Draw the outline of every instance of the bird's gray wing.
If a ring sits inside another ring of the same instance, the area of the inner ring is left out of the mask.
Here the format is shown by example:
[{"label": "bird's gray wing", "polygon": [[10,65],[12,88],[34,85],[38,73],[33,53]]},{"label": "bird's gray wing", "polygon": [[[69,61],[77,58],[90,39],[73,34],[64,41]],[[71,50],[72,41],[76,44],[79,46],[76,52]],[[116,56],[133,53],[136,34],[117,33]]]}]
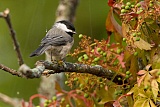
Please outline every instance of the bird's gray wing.
[{"label": "bird's gray wing", "polygon": [[53,27],[51,30],[49,30],[45,37],[41,40],[41,45],[46,45],[59,46],[67,44],[67,43],[72,41],[73,39],[73,38],[63,31],[61,30],[56,29],[55,31]]}]

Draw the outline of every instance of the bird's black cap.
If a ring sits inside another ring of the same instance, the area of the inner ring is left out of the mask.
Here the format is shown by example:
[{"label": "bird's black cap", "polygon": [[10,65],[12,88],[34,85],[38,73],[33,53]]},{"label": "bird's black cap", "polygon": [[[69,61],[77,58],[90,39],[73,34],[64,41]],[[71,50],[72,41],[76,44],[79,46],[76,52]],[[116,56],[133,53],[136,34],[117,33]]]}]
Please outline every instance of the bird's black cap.
[{"label": "bird's black cap", "polygon": [[75,31],[75,28],[71,22],[65,20],[62,20],[57,22],[58,23],[62,23],[66,25],[68,29],[72,29],[70,30]]}]

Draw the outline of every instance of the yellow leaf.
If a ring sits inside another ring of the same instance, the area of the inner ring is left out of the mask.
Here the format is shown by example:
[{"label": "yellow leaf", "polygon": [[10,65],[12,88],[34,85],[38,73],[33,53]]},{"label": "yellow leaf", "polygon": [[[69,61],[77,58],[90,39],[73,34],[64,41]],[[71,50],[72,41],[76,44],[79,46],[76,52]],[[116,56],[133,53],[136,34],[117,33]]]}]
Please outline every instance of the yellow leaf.
[{"label": "yellow leaf", "polygon": [[154,75],[159,71],[160,71],[159,69],[154,69],[150,71],[150,74]]},{"label": "yellow leaf", "polygon": [[131,94],[135,92],[136,91],[138,91],[138,87],[136,83],[134,86],[127,94]]},{"label": "yellow leaf", "polygon": [[132,96],[127,96],[127,100],[128,104],[129,107],[133,107],[134,101]]},{"label": "yellow leaf", "polygon": [[160,83],[160,75],[157,79],[157,82]]},{"label": "yellow leaf", "polygon": [[157,81],[154,79],[151,81],[151,87],[153,95],[154,98],[153,98],[156,103],[156,100],[158,93],[159,90]]},{"label": "yellow leaf", "polygon": [[[146,99],[141,106],[142,107],[150,107],[149,102],[149,101],[150,100]],[[138,106],[137,105],[137,107],[138,107]]]},{"label": "yellow leaf", "polygon": [[156,105],[152,102],[154,101],[150,100],[150,106],[152,107],[156,107]]},{"label": "yellow leaf", "polygon": [[135,102],[133,107],[150,107],[148,99],[146,99],[142,98],[144,99],[139,99]]},{"label": "yellow leaf", "polygon": [[147,73],[144,79],[144,86],[150,86],[150,82],[151,76],[149,73]]},{"label": "yellow leaf", "polygon": [[97,95],[101,96],[102,100],[98,103],[100,104],[104,104],[110,101],[113,101],[114,100],[113,96],[114,96],[115,89],[112,87],[108,87],[107,90],[104,88],[98,89],[96,90],[97,92],[96,91]]},{"label": "yellow leaf", "polygon": [[160,103],[160,97],[157,97],[157,101],[159,101]]},{"label": "yellow leaf", "polygon": [[144,49],[145,50],[151,50],[151,48],[152,46],[147,42],[140,38],[139,42],[138,40],[137,42],[136,39],[138,37],[133,37],[134,43],[135,46],[142,50]]},{"label": "yellow leaf", "polygon": [[147,97],[144,93],[139,93],[138,95],[144,98],[148,98]]},{"label": "yellow leaf", "polygon": [[127,24],[123,23],[122,24],[122,31],[123,37],[127,37],[127,33],[129,32],[129,26]]}]

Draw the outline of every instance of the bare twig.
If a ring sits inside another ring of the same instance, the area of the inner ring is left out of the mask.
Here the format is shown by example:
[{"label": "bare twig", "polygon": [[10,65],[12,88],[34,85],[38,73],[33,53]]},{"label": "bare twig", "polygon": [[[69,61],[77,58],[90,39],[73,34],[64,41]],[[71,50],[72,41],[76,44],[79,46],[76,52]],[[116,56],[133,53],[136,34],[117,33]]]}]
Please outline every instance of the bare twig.
[{"label": "bare twig", "polygon": [[9,9],[5,9],[7,10],[4,10],[4,12],[0,12],[0,17],[3,17],[5,19],[10,31],[11,36],[13,41],[14,47],[14,49],[16,50],[17,58],[18,56],[18,61],[19,65],[22,65],[24,63],[20,50],[18,42],[16,38],[16,34],[12,26],[9,13]]},{"label": "bare twig", "polygon": [[8,104],[14,107],[20,107],[21,105],[21,103],[22,101],[16,98],[12,98],[4,94],[0,93],[0,101],[4,101],[3,102]]},{"label": "bare twig", "polygon": [[17,72],[17,71],[6,66],[2,64],[0,64],[0,69],[1,69],[13,75],[15,75],[19,77],[26,77],[24,76],[23,75],[21,72]]}]

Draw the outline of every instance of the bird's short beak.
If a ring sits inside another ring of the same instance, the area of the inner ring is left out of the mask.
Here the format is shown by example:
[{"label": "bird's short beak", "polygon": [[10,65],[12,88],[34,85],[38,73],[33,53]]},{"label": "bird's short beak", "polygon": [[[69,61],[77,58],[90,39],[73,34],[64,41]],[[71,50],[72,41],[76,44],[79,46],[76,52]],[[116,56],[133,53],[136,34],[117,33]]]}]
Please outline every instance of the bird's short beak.
[{"label": "bird's short beak", "polygon": [[71,33],[76,34],[78,34],[74,31]]}]

